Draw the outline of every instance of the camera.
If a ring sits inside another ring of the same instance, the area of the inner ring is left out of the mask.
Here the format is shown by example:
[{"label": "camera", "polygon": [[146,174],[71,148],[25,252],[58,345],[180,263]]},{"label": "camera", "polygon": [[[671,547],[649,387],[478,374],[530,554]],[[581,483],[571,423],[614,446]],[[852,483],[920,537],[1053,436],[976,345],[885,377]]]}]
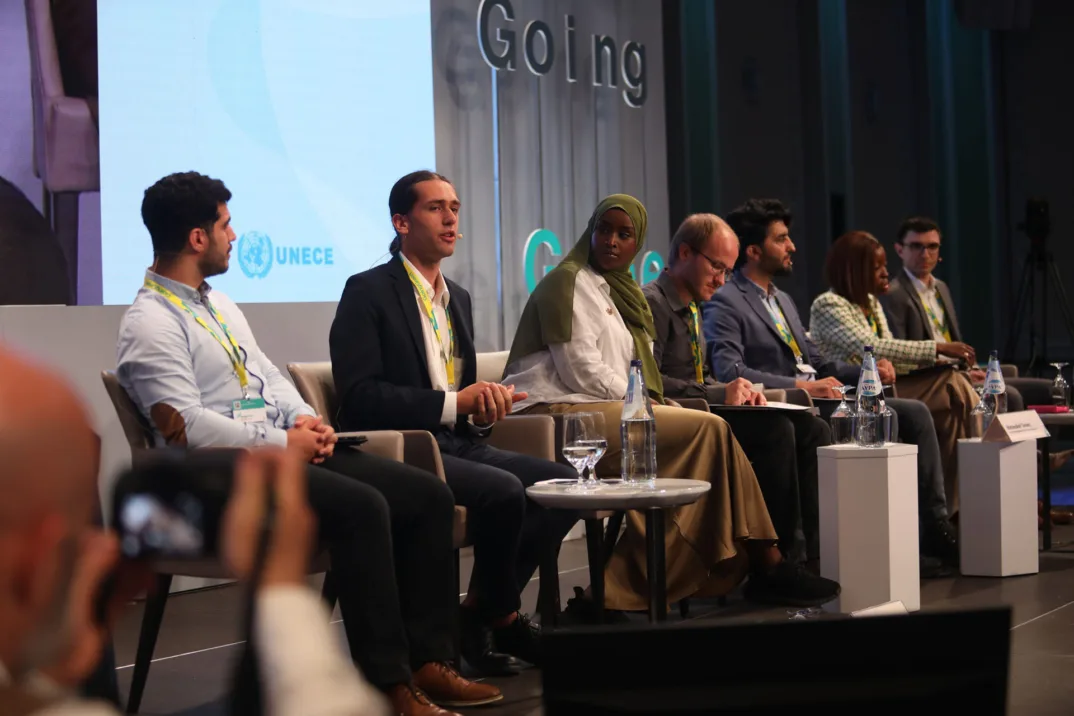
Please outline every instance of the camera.
[{"label": "camera", "polygon": [[123,558],[133,560],[201,560],[218,558],[221,520],[233,486],[236,462],[245,451],[240,449],[188,450],[155,449],[139,456],[134,466],[122,473],[115,486],[112,499],[112,524],[117,534]]},{"label": "camera", "polygon": [[1032,243],[1041,245],[1045,243],[1050,233],[1050,208],[1047,200],[1038,198],[1032,198],[1026,201],[1025,218],[1019,226],[1026,234]]}]

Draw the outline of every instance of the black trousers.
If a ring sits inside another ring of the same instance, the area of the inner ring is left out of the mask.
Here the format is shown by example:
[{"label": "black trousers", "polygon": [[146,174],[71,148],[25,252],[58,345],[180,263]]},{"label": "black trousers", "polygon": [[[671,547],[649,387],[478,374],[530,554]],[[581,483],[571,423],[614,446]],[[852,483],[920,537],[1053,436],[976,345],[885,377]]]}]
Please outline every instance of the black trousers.
[{"label": "black trousers", "polygon": [[726,420],[753,466],[773,524],[779,538],[779,548],[786,558],[795,561],[819,558],[819,501],[817,448],[831,444],[830,428],[824,420],[804,412],[725,410],[714,408],[714,412]]},{"label": "black trousers", "polygon": [[357,451],[340,449],[322,465],[308,467],[308,497],[317,517],[321,542],[328,546],[348,643],[353,657],[371,683],[381,688],[409,682],[412,670],[428,662],[449,661],[453,656],[458,597],[454,592],[454,565],[452,539],[454,504],[451,490],[435,475],[410,466]]},{"label": "black trousers", "polygon": [[443,430],[437,436],[447,481],[457,504],[467,508],[469,531],[474,543],[474,564],[471,587],[476,593],[476,607],[485,618],[501,617],[518,610],[521,605],[520,594],[536,570],[543,549],[556,549],[578,518],[577,513],[563,510],[545,510],[526,498],[525,488],[545,479],[574,479],[578,474],[571,466],[494,448],[474,439]]}]

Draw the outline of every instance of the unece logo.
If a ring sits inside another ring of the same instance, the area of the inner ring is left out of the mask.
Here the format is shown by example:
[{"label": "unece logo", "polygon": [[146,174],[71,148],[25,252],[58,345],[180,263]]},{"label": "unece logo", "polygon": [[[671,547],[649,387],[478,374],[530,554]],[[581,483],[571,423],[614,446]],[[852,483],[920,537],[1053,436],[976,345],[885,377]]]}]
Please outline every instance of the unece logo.
[{"label": "unece logo", "polygon": [[[530,234],[525,243],[523,253],[523,269],[528,293],[532,293],[538,283],[558,262],[563,256],[562,246],[557,235],[548,229],[538,229]],[[647,251],[642,255],[641,266],[641,277],[639,281],[634,264],[630,266],[630,274],[640,285],[644,285],[656,279],[664,268],[663,258],[656,251]],[[549,262],[539,255],[543,253],[547,254]]]},{"label": "unece logo", "polygon": [[266,278],[273,264],[300,266],[334,266],[333,247],[283,246],[274,247],[269,237],[265,234],[255,231],[243,233],[237,243],[238,260],[241,271],[249,278],[256,279]]}]

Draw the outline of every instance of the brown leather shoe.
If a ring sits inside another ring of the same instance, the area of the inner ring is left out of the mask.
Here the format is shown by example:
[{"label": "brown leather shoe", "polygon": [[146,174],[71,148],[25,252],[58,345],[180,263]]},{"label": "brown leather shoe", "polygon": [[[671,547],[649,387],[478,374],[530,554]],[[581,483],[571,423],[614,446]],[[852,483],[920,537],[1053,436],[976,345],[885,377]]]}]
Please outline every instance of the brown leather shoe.
[{"label": "brown leather shoe", "polygon": [[389,689],[387,695],[392,708],[392,713],[396,716],[462,716],[459,714],[443,709],[432,703],[426,695],[419,689],[413,686],[404,684],[398,684]]},{"label": "brown leather shoe", "polygon": [[426,694],[430,700],[439,705],[451,707],[470,707],[490,704],[504,700],[501,690],[493,685],[468,680],[446,663],[427,663],[413,674],[414,685]]}]

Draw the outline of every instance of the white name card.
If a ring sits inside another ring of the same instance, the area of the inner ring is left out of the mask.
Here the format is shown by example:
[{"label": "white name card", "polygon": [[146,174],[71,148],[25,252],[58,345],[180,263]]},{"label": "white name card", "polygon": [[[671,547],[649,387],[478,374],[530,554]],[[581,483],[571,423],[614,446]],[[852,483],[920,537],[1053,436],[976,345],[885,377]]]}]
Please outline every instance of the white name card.
[{"label": "white name card", "polygon": [[1051,436],[1038,415],[1035,411],[1023,411],[1019,412],[1000,414],[995,417],[982,438],[982,441],[991,442],[1018,442]]},{"label": "white name card", "polygon": [[876,606],[865,608],[851,612],[851,617],[867,617],[880,616],[903,615],[909,614],[902,601],[898,601],[887,602]]}]

